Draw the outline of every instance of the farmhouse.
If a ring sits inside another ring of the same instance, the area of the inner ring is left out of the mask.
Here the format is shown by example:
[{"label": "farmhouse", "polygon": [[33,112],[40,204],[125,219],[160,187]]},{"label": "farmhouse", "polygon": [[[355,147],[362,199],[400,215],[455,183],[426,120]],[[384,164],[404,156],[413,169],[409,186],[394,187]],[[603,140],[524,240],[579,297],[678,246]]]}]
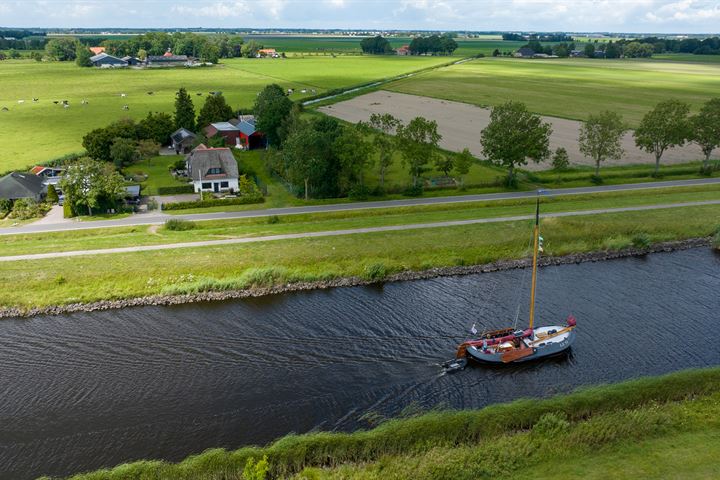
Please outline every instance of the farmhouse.
[{"label": "farmhouse", "polygon": [[250,115],[241,115],[236,119],[232,119],[227,122],[220,122],[211,124],[203,130],[207,138],[212,138],[219,135],[223,137],[226,145],[242,149],[252,149],[264,146],[264,135],[256,129],[254,116]]},{"label": "farmhouse", "polygon": [[128,67],[128,62],[121,59],[113,56],[106,53],[100,53],[90,58],[90,60],[95,67],[104,68]]},{"label": "farmhouse", "polygon": [[29,198],[39,202],[45,197],[46,192],[46,188],[41,177],[32,174],[16,172],[12,172],[4,177],[0,178],[0,198],[15,200],[23,198]]},{"label": "farmhouse", "polygon": [[258,58],[263,57],[267,57],[278,58],[280,55],[275,51],[277,50],[269,48],[267,49],[259,49],[257,54],[256,57]]},{"label": "farmhouse", "polygon": [[144,62],[138,58],[130,56],[126,56],[121,59],[126,62],[127,62],[129,66],[135,66],[140,65]]},{"label": "farmhouse", "polygon": [[202,144],[190,152],[186,158],[186,167],[188,174],[192,180],[195,192],[207,191],[212,192],[234,192],[238,190],[238,181],[239,173],[237,163],[229,148],[209,148]]},{"label": "farmhouse", "polygon": [[163,56],[148,56],[146,61],[147,67],[168,67],[185,66],[190,64],[190,58],[186,55],[175,55],[170,52],[166,52]]},{"label": "farmhouse", "polygon": [[535,54],[534,50],[528,47],[523,47],[519,49],[518,49],[514,56],[516,57],[523,58],[532,58]]},{"label": "farmhouse", "polygon": [[410,55],[410,50],[409,45],[403,45],[395,50],[396,54],[401,56],[405,56]]},{"label": "farmhouse", "polygon": [[170,138],[171,140],[171,145],[177,154],[183,153],[184,154],[188,153],[192,149],[192,145],[195,140],[197,136],[192,132],[184,128],[180,128],[171,134]]}]

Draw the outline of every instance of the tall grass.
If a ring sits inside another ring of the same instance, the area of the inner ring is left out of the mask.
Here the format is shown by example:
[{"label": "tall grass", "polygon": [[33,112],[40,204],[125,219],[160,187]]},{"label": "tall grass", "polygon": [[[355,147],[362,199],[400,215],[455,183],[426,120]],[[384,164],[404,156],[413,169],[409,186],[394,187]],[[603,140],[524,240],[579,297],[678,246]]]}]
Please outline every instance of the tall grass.
[{"label": "tall grass", "polygon": [[[310,467],[331,467],[346,463],[370,462],[393,455],[419,455],[436,448],[459,447],[483,442],[483,450],[508,441],[507,436],[519,431],[535,430],[534,439],[565,437],[569,446],[572,442],[593,445],[632,434],[637,439],[668,422],[649,407],[720,393],[720,367],[679,372],[663,376],[638,379],[618,384],[585,388],[572,393],[543,400],[522,400],[469,411],[439,411],[412,418],[389,421],[372,430],[352,433],[316,433],[304,435],[289,435],[264,448],[248,447],[233,451],[214,449],[188,458],[177,464],[144,461],[72,477],[73,480],[111,480],[143,478],[147,480],[184,479],[241,479],[241,472],[249,459],[257,460],[267,455],[273,476],[287,477]],[[583,426],[570,429],[568,424],[588,420]]]}]

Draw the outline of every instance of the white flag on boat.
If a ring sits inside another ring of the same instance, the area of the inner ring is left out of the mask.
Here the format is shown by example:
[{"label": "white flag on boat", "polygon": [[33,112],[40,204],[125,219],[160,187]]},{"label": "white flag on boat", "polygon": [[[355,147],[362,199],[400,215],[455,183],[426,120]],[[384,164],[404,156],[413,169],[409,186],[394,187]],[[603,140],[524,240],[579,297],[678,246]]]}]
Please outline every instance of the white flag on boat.
[{"label": "white flag on boat", "polygon": [[470,330],[473,335],[477,334],[478,332],[476,328],[476,324],[474,322]]}]

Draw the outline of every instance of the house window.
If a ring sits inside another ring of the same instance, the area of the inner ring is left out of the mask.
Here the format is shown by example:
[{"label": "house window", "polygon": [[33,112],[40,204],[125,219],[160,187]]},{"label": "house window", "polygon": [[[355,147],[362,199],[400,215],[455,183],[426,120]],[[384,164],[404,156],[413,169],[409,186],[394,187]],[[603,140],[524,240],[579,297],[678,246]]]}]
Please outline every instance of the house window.
[{"label": "house window", "polygon": [[229,186],[229,182],[225,181],[224,181],[220,183],[220,187],[223,188],[228,188]]},{"label": "house window", "polygon": [[207,174],[210,175],[215,175],[223,173],[221,168],[214,167],[209,169]]},{"label": "house window", "polygon": [[209,182],[204,182],[203,181],[201,189],[210,189],[211,187],[211,183]]}]

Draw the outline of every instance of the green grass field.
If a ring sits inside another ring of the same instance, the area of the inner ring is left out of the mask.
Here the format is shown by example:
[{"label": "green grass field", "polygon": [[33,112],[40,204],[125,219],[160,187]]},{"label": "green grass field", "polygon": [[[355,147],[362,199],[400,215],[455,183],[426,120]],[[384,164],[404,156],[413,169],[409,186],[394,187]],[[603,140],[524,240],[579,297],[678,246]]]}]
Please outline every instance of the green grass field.
[{"label": "green grass field", "polygon": [[484,106],[495,105],[511,100],[525,102],[533,112],[565,118],[584,120],[589,113],[607,109],[617,111],[633,126],[637,125],[644,114],[659,102],[672,97],[688,102],[696,110],[709,98],[720,95],[720,65],[692,63],[622,60],[566,59],[533,60],[521,59],[485,58],[428,72],[383,86],[388,90],[458,101]]},{"label": "green grass field", "polygon": [[509,403],[492,405],[480,410],[436,411],[383,422],[374,429],[352,433],[316,432],[303,435],[288,435],[265,447],[245,447],[237,450],[211,449],[176,464],[155,460],[141,461],[70,477],[69,480],[123,480],[133,478],[148,480],[242,479],[246,462],[267,457],[271,478],[303,480],[393,480],[558,479],[636,479],[643,478],[704,479],[717,478],[720,474],[717,458],[720,453],[720,369],[709,368],[677,372],[665,376],[636,379],[616,384],[582,388],[570,394],[544,399],[523,399]]},{"label": "green grass field", "polygon": [[[267,84],[277,83],[286,88],[296,88],[295,100],[310,95],[310,88],[318,92],[400,74],[447,62],[447,57],[425,57],[321,56],[290,59],[232,59],[212,68],[148,70],[104,70],[78,67],[73,63],[21,61],[5,61],[0,64],[0,107],[7,107],[10,111],[0,111],[0,143],[3,147],[0,157],[0,172],[12,169],[19,169],[73,152],[81,151],[81,137],[94,128],[124,117],[140,119],[150,111],[172,111],[175,92],[184,85],[193,97],[198,111],[209,91],[222,91],[233,107],[250,108],[258,92]],[[70,108],[65,109],[52,101],[69,100]],[[302,88],[309,89],[306,94],[299,93]],[[39,102],[32,103],[32,97],[39,98]],[[80,105],[83,99],[88,101],[88,105]],[[130,110],[121,109],[127,104]]]}]

